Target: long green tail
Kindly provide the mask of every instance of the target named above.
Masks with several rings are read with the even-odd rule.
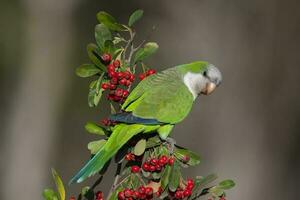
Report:
[[[106,143],[92,159],[88,161],[86,165],[70,180],[69,184],[75,183],[75,182],[79,183],[83,181],[87,178],[93,175],[101,170],[107,162],[108,161],[117,153],[120,148],[124,145],[134,136],[139,133],[144,133],[154,131],[160,127],[159,125],[150,126],[139,124],[130,124],[132,125],[124,124],[119,124],[115,126],[113,131],[111,135]]]

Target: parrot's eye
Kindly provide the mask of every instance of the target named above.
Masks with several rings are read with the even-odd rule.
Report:
[[[204,75],[206,78],[207,74],[207,70],[206,69],[203,73],[203,77]]]

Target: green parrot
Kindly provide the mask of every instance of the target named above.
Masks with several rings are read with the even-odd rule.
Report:
[[[112,129],[112,133],[105,144],[83,168],[71,179],[70,183],[80,182],[100,171],[104,166],[118,151],[125,144],[134,136],[138,134],[146,134],[152,132],[157,132],[162,139],[166,140],[174,125],[182,121],[189,113],[196,98],[201,94],[209,95],[222,81],[222,76],[218,68],[207,62],[202,61],[198,61],[187,64],[176,66],[165,70],[161,72],[150,76],[141,81],[130,94],[122,106],[122,112],[110,116],[111,120],[118,122]]]

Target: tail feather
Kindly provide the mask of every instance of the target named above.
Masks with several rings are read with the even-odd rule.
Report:
[[[75,183],[75,182],[79,183],[83,181],[87,178],[93,175],[101,170],[107,162],[108,161],[117,153],[120,148],[124,145],[134,136],[139,133],[143,132],[147,130],[147,126],[140,124],[133,124],[129,125],[125,124],[119,124],[115,126],[113,131],[111,135],[106,143],[92,159],[88,161],[84,167],[70,180],[69,184]]]

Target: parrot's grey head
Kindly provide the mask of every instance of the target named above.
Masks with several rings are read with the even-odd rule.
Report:
[[[185,84],[189,89],[195,98],[201,94],[205,94],[206,95],[210,94],[214,91],[216,87],[220,85],[222,81],[222,75],[218,68],[211,64],[208,64],[197,73],[193,72],[187,72],[184,76],[184,82]]]

